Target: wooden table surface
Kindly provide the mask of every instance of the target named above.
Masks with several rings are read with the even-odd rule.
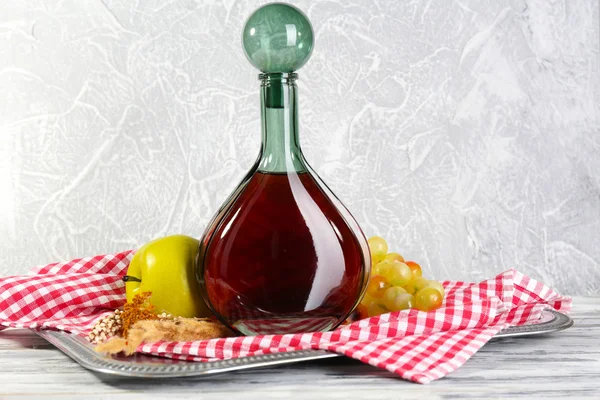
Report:
[[[164,397],[226,400],[244,398],[263,400],[277,398],[394,399],[424,398],[429,399],[464,398],[600,398],[600,298],[575,298],[571,315],[576,324],[567,330],[537,337],[525,337],[499,340],[488,343],[462,367],[447,377],[427,385],[421,385],[405,381],[388,372],[348,359],[331,359],[279,367],[235,372],[197,379],[139,380],[105,376],[84,369],[50,344],[28,330],[11,329],[0,332],[0,399],[49,398],[71,399],[86,398],[166,398]]]

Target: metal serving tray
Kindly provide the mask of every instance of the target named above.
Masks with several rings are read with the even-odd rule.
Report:
[[[190,377],[216,374],[232,371],[294,363],[304,361],[315,360],[338,357],[343,357],[343,355],[321,350],[309,350],[254,356],[227,360],[208,362],[190,362],[137,354],[130,356],[108,356],[95,352],[92,345],[83,337],[59,331],[43,330],[35,332],[87,369],[97,372],[128,377],[152,378]],[[573,319],[559,312],[552,310],[545,310],[540,320],[535,323],[522,326],[512,327],[500,331],[492,340],[502,338],[546,334],[566,329],[573,325]]]

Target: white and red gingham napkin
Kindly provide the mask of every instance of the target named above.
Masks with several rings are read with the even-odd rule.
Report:
[[[386,369],[405,379],[420,383],[427,383],[440,378],[457,369],[500,330],[509,326],[530,323],[539,319],[543,310],[550,307],[566,313],[571,307],[571,298],[561,295],[550,288],[514,270],[509,270],[479,284],[447,281],[442,283],[447,291],[443,307],[429,313],[410,309],[361,320],[326,333],[316,332],[282,335],[268,335],[226,338],[191,342],[160,342],[140,345],[138,351],[158,356],[195,361],[207,361],[309,349],[321,349],[340,353],[377,367]],[[125,289],[122,280],[134,252],[126,251],[121,253],[74,260],[66,263],[55,263],[33,269],[29,275],[0,278],[0,328],[13,327],[36,329],[51,328],[83,335],[87,335],[97,320],[125,303]]]

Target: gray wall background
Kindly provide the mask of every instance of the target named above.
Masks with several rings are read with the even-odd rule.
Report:
[[[367,235],[382,234],[397,251],[423,264],[427,275],[440,279],[479,280],[513,267],[571,294],[600,295],[600,122],[599,1],[592,0],[292,1],[310,16],[317,36],[312,60],[300,71],[301,138],[305,154],[315,169],[355,215]],[[177,232],[199,237],[206,223],[256,159],[260,140],[257,73],[245,59],[239,43],[243,21],[262,1],[215,0],[135,1],[15,1],[1,0],[0,13],[0,274],[22,274],[34,265],[138,247],[153,238]]]

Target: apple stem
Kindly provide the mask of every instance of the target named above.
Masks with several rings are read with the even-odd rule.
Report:
[[[127,282],[132,281],[137,282],[141,282],[141,278],[140,280],[139,278],[127,275],[125,275],[124,277],[123,275],[122,281]]]

